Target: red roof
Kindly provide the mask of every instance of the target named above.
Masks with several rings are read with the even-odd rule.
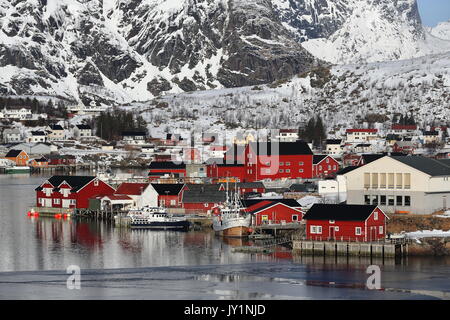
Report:
[[[416,130],[417,128],[417,126],[415,125],[405,125],[397,124],[393,124],[391,128],[394,130]]]
[[[360,132],[377,133],[378,131],[378,129],[347,129],[346,132],[349,133]]]
[[[274,203],[274,201],[269,201],[265,200],[254,204],[250,206],[245,209],[246,212],[252,212],[258,209],[268,205],[272,203]]]
[[[108,195],[107,197],[111,200],[131,200],[133,199],[126,195]]]
[[[118,188],[115,193],[115,195],[141,195],[146,188],[147,188],[149,184],[147,183],[122,183]]]

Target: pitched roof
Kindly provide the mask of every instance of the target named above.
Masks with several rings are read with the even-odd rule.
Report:
[[[303,219],[308,220],[325,220],[348,221],[365,221],[372,213],[378,206],[372,205],[359,205],[337,204],[314,204],[307,212],[303,218]]]
[[[342,139],[327,139],[326,142],[327,145],[332,145],[339,144],[339,146],[342,142]]]
[[[329,155],[314,155],[313,158],[313,164],[317,164],[319,163],[327,157]]]
[[[282,203],[286,205],[294,208],[298,208],[301,207],[299,203],[294,199],[274,198],[269,198],[265,199],[246,199],[242,200],[242,205],[243,203],[244,207],[248,208],[254,205],[255,204],[265,201],[269,201],[275,203]]]
[[[125,183],[120,184],[118,188],[114,194],[119,195],[117,194],[124,195],[141,195],[149,185],[149,183],[129,183],[123,182]]]
[[[350,166],[343,168],[336,172],[336,175],[342,175],[354,170],[360,167],[358,166]]]
[[[363,154],[362,157],[363,162],[366,164],[370,163],[383,157],[387,155],[383,154]]]
[[[62,126],[57,124],[50,124],[49,127],[51,130],[60,130],[58,131],[64,130]]]
[[[105,196],[100,196],[100,198],[105,197],[106,197],[111,200],[131,200],[133,199],[126,195],[107,195]]]
[[[150,162],[149,169],[184,169],[186,168],[186,164],[185,163],[175,164],[174,162],[164,161],[160,162],[156,161]]]
[[[188,184],[185,189],[183,193],[183,203],[216,203],[225,202],[226,198],[226,192],[220,189],[220,184]]]
[[[261,182],[239,182],[241,183],[237,183],[237,187],[240,188],[265,188],[264,184]]]
[[[77,128],[81,130],[91,130],[91,127],[89,125],[83,124],[80,124],[76,125]]]
[[[346,131],[347,133],[362,132],[367,132],[374,133],[378,132],[378,129],[347,129]]]
[[[12,149],[4,156],[7,158],[16,158],[23,150]]]
[[[394,130],[415,130],[417,129],[417,125],[406,125],[396,124],[392,124],[392,127],[390,127]]]
[[[45,136],[46,134],[45,132],[41,131],[31,131],[31,134],[34,136]]]
[[[450,167],[450,159],[437,159],[437,161],[438,161],[442,164],[446,166]]]
[[[180,193],[184,186],[184,184],[157,184],[155,183],[151,185],[156,191],[159,195],[177,195]]]
[[[399,161],[407,165],[425,173],[431,176],[446,176],[450,175],[450,166],[444,162],[434,159],[421,156],[391,156],[392,159]]]
[[[71,192],[76,192],[82,188],[96,178],[95,176],[52,176],[51,178],[47,180],[48,182],[56,188],[63,182],[66,181],[72,188]],[[35,189],[38,190],[39,188]]]
[[[256,154],[261,155],[278,155],[314,155],[307,143],[301,140],[297,140],[296,142],[253,142],[248,145]]]
[[[300,184],[295,183],[297,184],[293,184],[289,187],[289,191],[294,192],[301,192],[308,193],[315,192],[317,189],[317,185],[312,183],[304,183]]]
[[[298,208],[298,204],[294,207],[289,206],[282,202],[264,200],[251,206],[246,208],[245,211],[252,214],[256,214],[256,213],[273,206],[280,205],[285,205],[293,209],[297,209]]]

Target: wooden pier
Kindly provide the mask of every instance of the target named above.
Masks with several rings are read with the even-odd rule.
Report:
[[[38,216],[45,217],[53,217],[58,214],[63,215],[73,216],[75,211],[74,209],[64,208],[41,207],[32,207],[31,206],[30,211],[38,214]]]
[[[398,242],[345,242],[325,241],[293,240],[293,250],[303,255],[328,256],[348,256],[373,257],[394,258],[408,255],[408,241]]]

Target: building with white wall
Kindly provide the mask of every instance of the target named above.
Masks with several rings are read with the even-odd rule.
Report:
[[[450,160],[437,160],[420,156],[386,156],[344,174],[347,181],[347,204],[367,204],[378,205],[385,213],[401,213],[430,214],[447,208],[450,203]]]

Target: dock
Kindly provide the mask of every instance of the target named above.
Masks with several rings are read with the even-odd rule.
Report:
[[[300,240],[293,240],[293,250],[302,255],[327,256],[345,256],[368,257],[374,257],[391,258],[400,257],[408,255],[408,248],[409,244],[407,241],[399,242],[382,241],[378,242],[354,242],[322,241]]]
[[[41,207],[31,207],[29,210],[38,214],[38,216],[45,217],[55,217],[55,215],[64,215],[73,216],[76,210],[72,209],[66,208],[61,208]]]

